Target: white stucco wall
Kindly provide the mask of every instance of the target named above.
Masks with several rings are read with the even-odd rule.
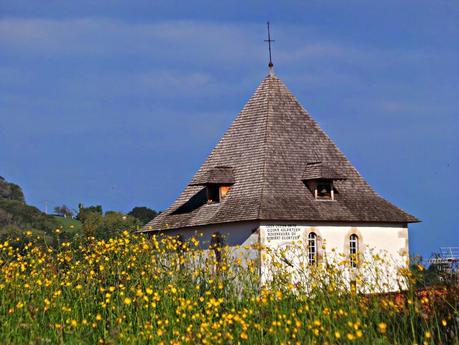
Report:
[[[316,233],[318,238],[318,253],[319,261],[337,264],[343,263],[340,267],[347,267],[345,262],[349,257],[349,241],[351,234],[357,234],[359,241],[359,252],[362,263],[357,269],[346,268],[348,279],[353,281],[353,277],[360,277],[364,280],[359,288],[363,291],[371,286],[372,290],[380,292],[396,291],[404,287],[404,280],[399,273],[400,268],[407,267],[409,258],[408,239],[408,230],[406,224],[361,224],[344,225],[340,224],[314,224],[268,222],[260,224],[260,239],[262,244],[269,248],[292,248],[286,257],[296,267],[302,268],[308,265],[308,257],[307,240],[310,232]],[[263,275],[262,280],[270,279],[269,268],[271,262],[262,256],[261,262]],[[284,236],[278,236],[283,232]]]
[[[286,242],[291,242],[291,240],[269,240],[268,233],[271,229],[279,227],[282,228],[293,227],[299,230],[301,240],[306,241],[309,233],[314,232],[317,234],[322,245],[326,247],[326,253],[331,254],[331,250],[334,249],[339,252],[347,253],[349,244],[349,238],[351,234],[358,234],[361,248],[367,250],[371,248],[375,249],[379,252],[385,252],[395,258],[406,261],[409,255],[408,248],[408,229],[406,225],[392,225],[388,224],[368,225],[343,225],[339,224],[331,225],[312,225],[297,223],[277,223],[272,222],[261,224],[261,243],[270,246],[277,246]]]
[[[378,261],[380,273],[377,277],[371,272],[363,272],[363,267],[358,268],[366,277],[366,284],[379,283],[385,278],[384,287],[379,292],[398,290],[402,286],[398,274],[399,268],[407,266],[409,257],[408,244],[408,230],[406,224],[348,224],[338,223],[334,224],[290,222],[263,222],[253,221],[203,226],[199,227],[165,231],[164,233],[172,236],[181,235],[184,240],[194,237],[199,239],[201,249],[206,249],[211,242],[212,234],[218,232],[224,237],[224,244],[232,248],[229,252],[231,256],[259,261],[262,282],[270,279],[270,262],[265,257],[266,253],[249,247],[254,244],[260,244],[272,249],[296,247],[290,259],[296,265],[307,265],[308,254],[307,247],[307,237],[310,232],[315,232],[318,237],[318,251],[319,259],[334,263],[349,257],[349,238],[351,234],[356,234],[359,238],[359,252],[363,261],[371,262],[376,254],[384,259],[384,264]],[[355,269],[349,269],[349,280],[353,279]]]
[[[250,236],[257,231],[261,223],[257,221],[253,221],[251,222],[243,222],[208,225],[197,227],[192,227],[188,228],[167,230],[162,232],[164,234],[174,236],[181,235],[185,241],[193,237],[200,240],[201,248],[204,249],[210,244],[212,234],[219,233],[223,236],[225,245],[234,246],[243,245],[247,240],[248,242]]]
[[[231,248],[227,252],[227,254],[233,257],[242,259],[242,265],[245,266],[246,260],[259,260],[259,251],[252,246],[259,243],[259,232],[260,222],[256,221],[250,221],[246,222],[243,222],[209,225],[197,227],[180,229],[167,230],[162,232],[163,235],[175,236],[180,235],[184,241],[186,241],[192,238],[199,240],[199,249],[207,249],[211,243],[213,234],[219,233],[222,237],[224,246],[228,246]]]

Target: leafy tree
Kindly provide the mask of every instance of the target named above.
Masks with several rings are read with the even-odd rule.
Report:
[[[49,216],[42,212],[37,208],[26,204],[23,192],[20,186],[7,182],[4,178],[0,177],[0,241],[4,241],[10,238],[14,238],[15,242],[14,246],[19,247],[28,242],[31,236],[39,236],[49,244],[53,245],[53,230],[57,228],[57,223],[53,217]]]
[[[156,211],[147,207],[135,207],[127,214],[137,219],[141,222],[142,225],[144,225],[156,217],[159,213]]]
[[[83,232],[88,236],[93,236],[102,239],[108,239],[125,230],[132,231],[137,229],[140,225],[139,221],[135,218],[131,216],[122,214],[121,212],[109,211],[104,215],[94,212],[88,213],[85,217],[82,228]]]
[[[86,215],[82,218],[84,219],[82,227],[82,230],[86,236],[95,236],[97,231],[102,228],[103,224],[103,215],[96,212],[90,212],[85,214]]]
[[[25,198],[22,190],[20,186],[16,185],[17,184],[10,183],[11,195],[11,200],[16,200],[24,203],[25,202]]]
[[[0,215],[0,226],[14,225],[22,229],[36,229],[51,233],[56,228],[57,224],[55,220],[52,216],[49,216],[42,212],[38,208],[23,203],[23,202],[16,200],[0,200],[0,209],[2,211]]]
[[[76,219],[84,223],[87,216],[88,218],[89,214],[94,213],[101,215],[103,214],[103,210],[101,205],[97,205],[93,206],[85,207],[80,203],[78,206],[79,209]]]
[[[24,203],[25,201],[24,195],[22,190],[21,187],[13,183],[8,183],[4,178],[0,178],[0,200],[4,199],[5,200],[15,200]]]
[[[66,218],[70,218],[73,216],[73,212],[70,208],[65,205],[60,205],[62,206],[57,206],[54,208],[54,212],[58,215],[62,216]]]

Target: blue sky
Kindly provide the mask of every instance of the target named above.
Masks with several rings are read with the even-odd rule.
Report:
[[[23,186],[28,202],[43,209],[45,201],[50,205],[102,204],[105,210],[129,211],[134,206],[145,205],[159,210],[167,207],[183,188],[221,136],[267,72],[266,19],[272,20],[273,56],[277,74],[379,193],[424,221],[411,226],[411,252],[428,255],[440,246],[459,245],[458,177],[459,173],[459,3],[455,1],[276,1],[42,1],[0,0],[0,175]]]

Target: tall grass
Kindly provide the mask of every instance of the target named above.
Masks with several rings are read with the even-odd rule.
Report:
[[[356,289],[348,288],[339,268],[325,265],[311,271],[309,279],[318,283],[292,284],[284,270],[273,271],[271,279],[261,286],[257,262],[224,256],[216,263],[220,248],[205,254],[197,249],[200,245],[197,239],[185,244],[171,238],[147,238],[126,233],[108,241],[89,239],[79,244],[61,243],[57,250],[38,245],[31,240],[25,248],[15,248],[12,242],[0,243],[0,340],[5,344],[263,344],[458,344],[458,291],[454,287],[417,291],[413,288],[416,278],[409,272],[405,272],[409,290],[399,294],[362,294]]]

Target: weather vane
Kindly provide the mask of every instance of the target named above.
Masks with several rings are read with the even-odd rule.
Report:
[[[268,65],[271,70],[273,66],[272,60],[271,43],[272,42],[274,42],[274,40],[271,40],[270,31],[270,23],[268,20],[267,25],[268,35],[268,39],[264,41],[267,42],[268,42],[269,52],[269,65]]]

